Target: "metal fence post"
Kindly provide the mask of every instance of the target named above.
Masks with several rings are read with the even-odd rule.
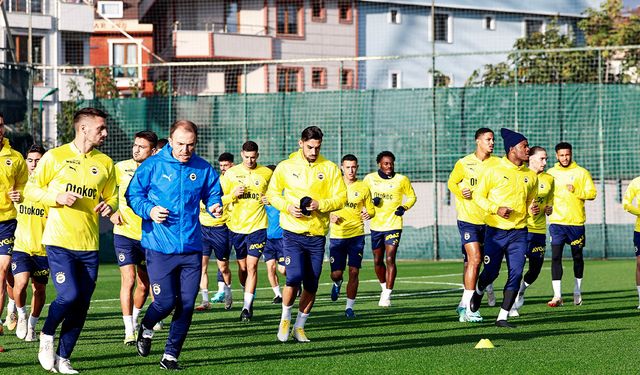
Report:
[[[608,254],[607,248],[608,244],[606,218],[606,196],[605,185],[604,168],[605,164],[604,157],[604,139],[603,116],[603,99],[602,97],[603,93],[602,50],[598,50],[598,131],[599,157],[599,165],[600,171],[599,175],[601,192],[602,212],[601,225],[602,247],[602,254],[603,258],[607,258]]]
[[[519,56],[515,59],[514,76],[514,128],[517,133],[519,130],[519,119],[518,115],[519,105],[518,88],[519,72],[519,68],[517,63],[519,59]],[[519,51],[515,54],[519,55]]]

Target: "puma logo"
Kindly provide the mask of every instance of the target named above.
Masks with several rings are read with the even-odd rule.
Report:
[[[171,175],[162,174],[161,178],[166,178],[169,182],[173,181],[171,179]]]

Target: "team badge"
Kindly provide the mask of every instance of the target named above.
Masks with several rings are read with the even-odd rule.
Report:
[[[11,159],[6,159],[5,164],[8,166],[12,166],[13,163]]]
[[[56,275],[55,279],[58,284],[62,284],[66,281],[66,277],[64,272],[57,272]]]
[[[90,171],[92,175],[97,175],[98,173],[98,168],[94,166],[92,167],[91,167]]]
[[[470,238],[470,234],[467,232],[464,233],[464,238],[465,240],[469,240]]]
[[[354,192],[354,196],[357,197],[359,196],[359,193],[358,192]]]
[[[189,178],[191,181],[195,181],[196,179],[196,175],[195,173],[191,173],[189,176]]]
[[[526,183],[530,182],[529,181],[528,177],[524,177],[524,182]]]
[[[330,263],[333,264],[335,260],[333,256],[331,257],[330,258]]]
[[[11,270],[14,271],[16,270],[17,266],[18,265],[14,262],[12,262],[11,265]]]
[[[540,184],[540,189],[544,189],[544,184]]]
[[[161,293],[161,288],[159,284],[155,283],[154,283],[152,287],[153,294],[157,296],[158,295]]]
[[[125,254],[123,253],[119,253],[118,258],[118,259],[120,262],[124,262],[125,260]]]
[[[291,260],[290,256],[286,256],[285,259],[285,265],[289,265],[291,261]]]
[[[487,255],[485,255],[483,260],[484,264],[488,264],[490,261],[490,257]]]
[[[317,174],[317,177],[319,180],[323,180],[325,176],[323,176],[325,175],[321,172]]]
[[[260,183],[259,180],[255,180],[254,183],[255,186],[259,186]]]

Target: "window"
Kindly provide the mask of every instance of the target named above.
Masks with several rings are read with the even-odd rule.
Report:
[[[303,10],[302,1],[282,0],[277,2],[277,34],[284,35],[301,35],[301,33],[303,22]]]
[[[312,14],[312,21],[315,22],[326,22],[326,11],[325,4],[324,0],[312,0],[311,2]]]
[[[303,69],[295,67],[280,67],[277,72],[278,74],[278,92],[299,92],[303,91],[303,83],[302,79]]]
[[[543,33],[544,31],[544,24],[543,20],[539,20],[527,19],[525,21],[525,37],[529,38],[530,37],[535,33]]]
[[[341,88],[344,89],[353,89],[354,87],[354,71],[351,69],[343,69],[341,73]]]
[[[97,10],[98,8],[98,13],[108,18],[123,18],[123,5],[122,1],[98,1]]]
[[[32,14],[33,13],[43,13],[43,7],[42,0],[10,0],[8,5],[8,11],[13,12],[26,12],[24,13],[30,12],[28,8],[30,4]]]
[[[122,65],[138,64],[138,45],[134,43],[114,43],[112,46],[112,54],[113,74],[115,78],[139,78],[139,67],[122,67]]]
[[[391,8],[389,9],[388,18],[388,23],[395,24],[400,24],[401,22],[401,17],[399,9],[395,8]]]
[[[339,0],[338,3],[339,22],[342,23],[347,23],[349,24],[353,22],[353,14],[352,1],[350,0]]]
[[[16,62],[23,63],[28,63],[28,36],[24,35],[14,35],[15,52]],[[43,64],[43,53],[42,49],[43,45],[43,37],[34,35],[32,38],[32,62],[35,64]],[[10,52],[7,47],[7,60],[11,62]]]
[[[496,27],[495,22],[495,18],[492,16],[485,16],[483,19],[483,28],[486,30],[495,30]]]
[[[64,40],[64,65],[84,65],[84,44],[82,40]]]
[[[402,88],[401,72],[399,71],[389,71],[389,88],[393,89],[397,89]]]
[[[239,6],[238,1],[234,1],[226,0],[225,3],[225,31],[229,33],[234,33],[238,32],[238,22]]]
[[[327,88],[327,79],[326,81],[327,69],[325,68],[318,68],[314,67],[313,69],[312,67],[312,88],[324,89]]]
[[[434,33],[435,37],[435,41],[450,42],[450,18],[449,14],[440,13],[436,13],[434,18],[435,20],[435,28]]]

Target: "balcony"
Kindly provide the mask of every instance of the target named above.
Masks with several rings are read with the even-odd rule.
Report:
[[[215,59],[238,60],[267,60],[272,59],[272,37],[261,35],[253,35],[233,33],[224,33],[208,31],[176,30],[173,33],[174,51],[176,59]]]
[[[69,0],[63,0],[59,2],[59,19],[58,27],[60,31],[66,31],[92,33],[93,31],[94,14],[95,10],[91,1]]]

